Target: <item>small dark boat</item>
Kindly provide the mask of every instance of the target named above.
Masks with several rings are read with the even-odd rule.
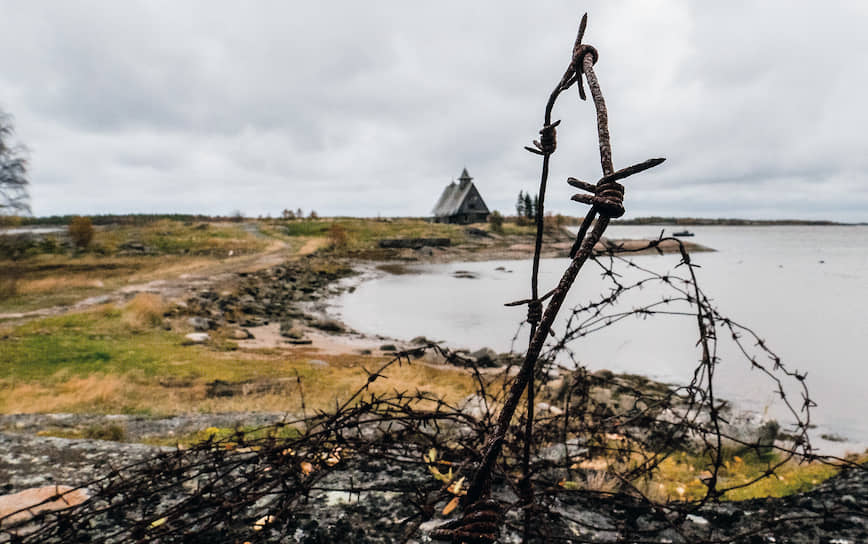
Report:
[[[686,230],[685,230],[683,231],[675,232],[674,231],[673,236],[678,237],[691,237],[695,234]]]

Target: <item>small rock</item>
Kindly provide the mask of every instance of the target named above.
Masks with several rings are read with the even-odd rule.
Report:
[[[559,392],[564,387],[565,381],[563,377],[557,379],[551,380],[545,383],[545,387],[555,392]]]
[[[488,413],[489,409],[485,399],[478,395],[474,394],[465,398],[458,406],[462,413],[463,413],[478,420],[483,418]]]
[[[330,365],[325,361],[317,359],[311,359],[307,362],[312,366],[322,367],[326,367]]]
[[[0,518],[3,518],[4,525],[26,520],[44,511],[53,511],[60,510],[83,503],[89,499],[89,495],[86,489],[78,489],[68,486],[51,486],[27,489],[14,494],[0,496]],[[44,502],[57,495],[63,496],[55,501]],[[6,516],[23,509],[28,509],[15,514],[7,518]]]
[[[251,339],[255,337],[247,329],[241,328],[232,328],[229,332],[228,337],[234,340],[242,340]]]
[[[328,318],[322,318],[313,322],[311,326],[327,332],[343,332],[345,329],[344,325],[340,322],[334,319]]]
[[[479,275],[473,272],[465,270],[457,270],[452,273],[453,278],[464,279],[478,279]]]
[[[194,333],[190,333],[185,336],[186,341],[183,343],[187,345],[192,344],[200,344],[206,342],[210,337],[208,333],[202,332],[198,332]]]
[[[297,340],[304,338],[304,331],[300,328],[294,325],[291,320],[285,320],[280,323],[279,334],[284,337]]]
[[[210,330],[212,326],[212,321],[206,318],[198,316],[188,318],[187,323],[194,328],[194,330],[201,332]]]
[[[564,411],[560,408],[549,404],[544,402],[540,402],[536,404],[536,408],[541,412],[547,412],[555,416],[563,415]]]
[[[393,344],[385,344],[378,348],[382,351],[389,351],[387,352],[397,351],[397,347]]]
[[[268,321],[262,318],[255,316],[247,316],[242,320],[241,325],[243,327],[255,327],[267,325]]]
[[[702,517],[692,514],[687,514],[686,519],[698,525],[703,526],[710,524],[708,520]]]

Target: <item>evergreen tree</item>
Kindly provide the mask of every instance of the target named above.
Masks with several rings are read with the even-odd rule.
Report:
[[[527,218],[534,218],[534,211],[533,202],[530,193],[525,193],[523,197],[524,201],[524,216]]]
[[[537,215],[539,210],[539,198],[538,194],[534,196],[533,201],[533,210],[532,217],[536,218]]]
[[[524,193],[520,190],[516,204],[517,217],[523,217],[525,214],[525,208]]]

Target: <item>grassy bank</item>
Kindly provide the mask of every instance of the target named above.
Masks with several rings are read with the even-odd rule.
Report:
[[[7,413],[56,412],[137,413],[160,415],[189,412],[217,412],[254,410],[300,412],[302,387],[308,409],[328,409],[364,384],[368,376],[362,367],[374,368],[387,359],[374,355],[327,355],[301,346],[290,349],[238,350],[233,342],[216,333],[206,345],[185,345],[183,323],[164,323],[162,301],[152,295],[139,295],[122,309],[109,304],[84,312],[35,320],[16,326],[7,325],[0,330],[3,346],[0,361],[0,411]],[[390,371],[391,387],[428,390],[456,401],[471,392],[469,376],[457,370],[437,370],[424,365],[403,366]],[[249,394],[209,395],[209,385],[218,380],[227,384],[249,384]]]
[[[84,247],[76,247],[64,232],[38,236],[0,237],[0,313],[25,312],[47,307],[71,304],[85,298],[108,293],[130,284],[177,277],[183,274],[208,274],[228,268],[240,268],[243,263],[271,253],[290,258],[320,251],[335,256],[380,258],[390,256],[378,247],[379,240],[385,238],[449,238],[453,246],[467,242],[465,227],[432,223],[419,219],[395,219],[383,220],[348,218],[291,220],[253,220],[242,222],[198,222],[159,218],[149,221],[139,217],[137,221],[98,225],[94,228],[93,239]]]

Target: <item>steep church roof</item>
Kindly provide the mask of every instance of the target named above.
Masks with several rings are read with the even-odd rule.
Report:
[[[476,211],[488,213],[488,209],[474,185],[470,176],[465,167],[459,179],[459,183],[453,182],[447,185],[434,207],[431,214],[436,217],[442,217],[455,215],[461,212],[463,206],[470,196],[478,200],[479,206]]]

